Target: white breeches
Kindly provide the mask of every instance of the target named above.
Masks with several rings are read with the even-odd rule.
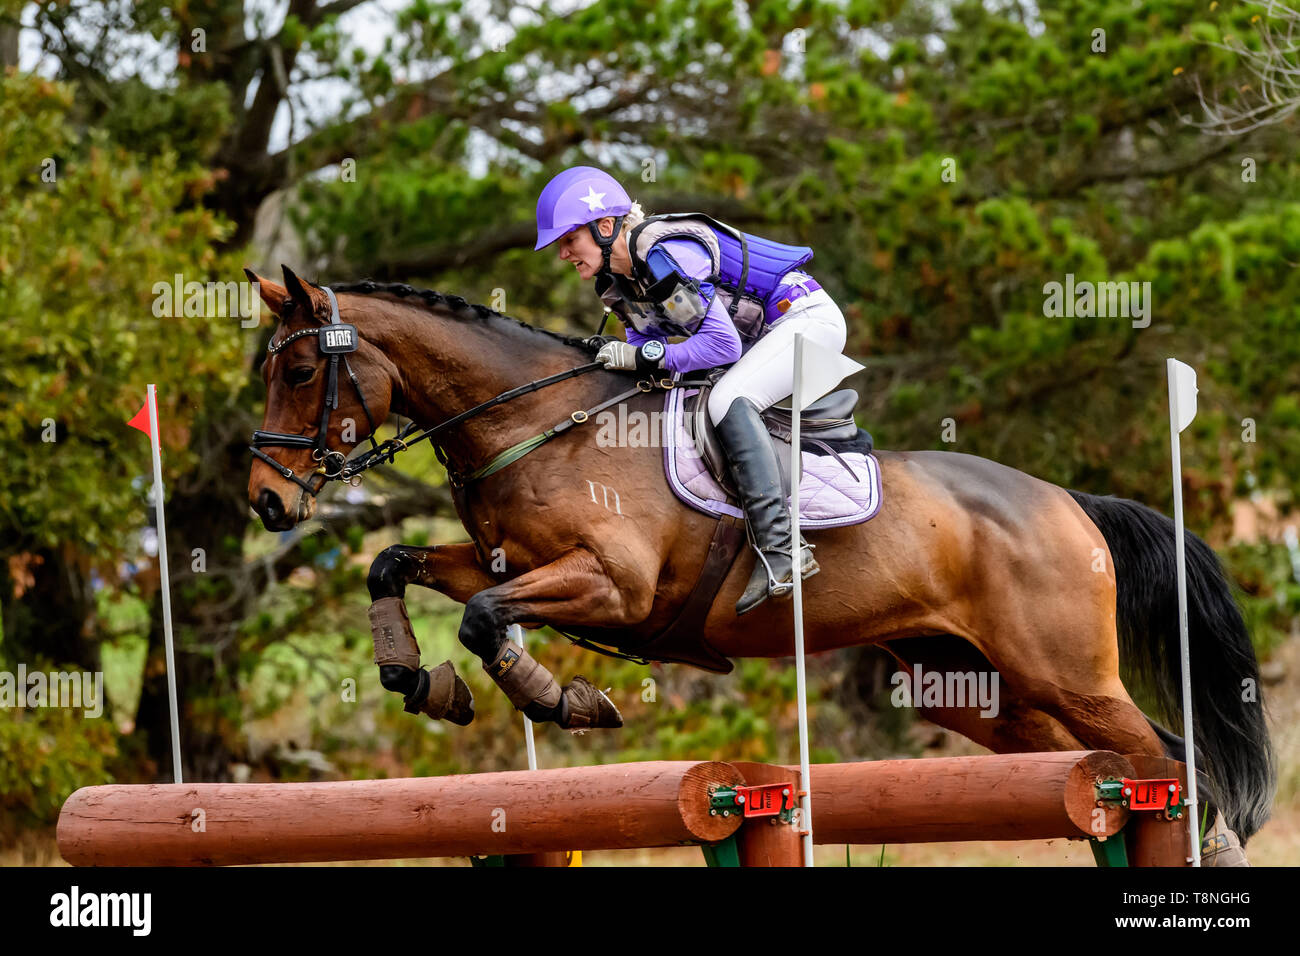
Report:
[[[733,401],[742,397],[748,399],[761,411],[793,394],[794,334],[801,333],[810,341],[837,353],[843,352],[847,336],[845,319],[840,309],[825,289],[819,289],[794,301],[789,309],[722,377],[712,390],[707,404],[711,421],[716,424],[725,416]]]

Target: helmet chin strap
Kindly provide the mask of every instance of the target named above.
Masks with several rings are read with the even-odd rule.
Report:
[[[601,235],[594,221],[587,224],[590,233],[602,252],[602,266],[600,272],[605,273],[611,273],[611,256],[613,243],[619,235],[625,216],[620,215],[615,217],[613,230],[608,238]]]

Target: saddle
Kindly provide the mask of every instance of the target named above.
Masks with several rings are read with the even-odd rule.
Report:
[[[745,549],[746,536],[743,516],[719,515],[703,568],[694,586],[676,617],[665,629],[635,647],[619,646],[640,655],[640,659],[683,663],[717,673],[729,673],[734,665],[708,642],[703,626],[718,592],[736,559]],[[855,390],[845,388],[834,392],[801,410],[801,449],[817,455],[832,455],[852,476],[853,470],[840,454],[853,451],[867,457],[874,447],[870,434],[858,427],[852,414],[859,397]],[[707,412],[708,396],[725,369],[712,370],[703,382],[690,383],[700,391],[688,398],[682,412],[683,427],[714,479],[733,500],[739,500],[724,453]],[[792,428],[792,407],[778,404],[761,413],[779,462],[784,492],[789,495]],[[582,642],[574,641],[605,654],[601,648]]]
[[[832,455],[848,470],[853,471],[839,454],[846,451],[869,454],[874,446],[871,436],[856,424],[852,413],[859,400],[858,393],[849,387],[831,393],[801,410],[801,449],[820,455]],[[724,370],[714,370],[708,374],[708,383],[688,399],[683,414],[686,430],[712,476],[733,499],[738,497],[721,444],[718,440],[707,410],[712,388]],[[792,492],[790,470],[792,427],[792,405],[774,405],[760,413],[767,428],[779,466],[783,490],[787,496]]]

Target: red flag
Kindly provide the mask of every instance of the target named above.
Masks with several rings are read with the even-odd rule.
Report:
[[[152,438],[152,433],[150,427],[150,421],[148,399],[139,411],[134,417],[128,421],[128,425],[141,431],[148,435]]]

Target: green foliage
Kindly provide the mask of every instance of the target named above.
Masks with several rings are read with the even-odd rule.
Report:
[[[238,318],[156,317],[154,283],[171,284],[174,275],[203,280],[229,265],[211,247],[223,232],[214,215],[187,202],[207,186],[207,172],[178,169],[173,156],[139,157],[109,144],[103,133],[93,130],[82,140],[67,120],[73,91],[39,78],[14,74],[0,79],[0,137],[6,144],[0,163],[0,314],[0,406],[0,439],[7,451],[6,491],[0,499],[0,552],[5,555],[74,540],[108,558],[144,520],[143,490],[132,481],[149,470],[148,440],[124,424],[143,404],[146,383],[157,383],[167,475],[174,475],[194,462],[188,438],[197,406],[227,401],[243,378]]]
[[[35,708],[23,710],[7,709],[0,713],[0,835],[19,829],[53,825],[63,802],[72,792],[81,787],[111,782],[117,769],[117,734],[106,715],[96,719],[85,719],[80,711],[57,708]]]
[[[174,152],[178,168],[210,161],[229,125],[229,106],[224,90],[215,85],[186,86],[180,89],[156,89],[133,77],[119,87],[114,109],[106,115],[102,128],[115,143],[127,145],[142,156],[157,152]]]

